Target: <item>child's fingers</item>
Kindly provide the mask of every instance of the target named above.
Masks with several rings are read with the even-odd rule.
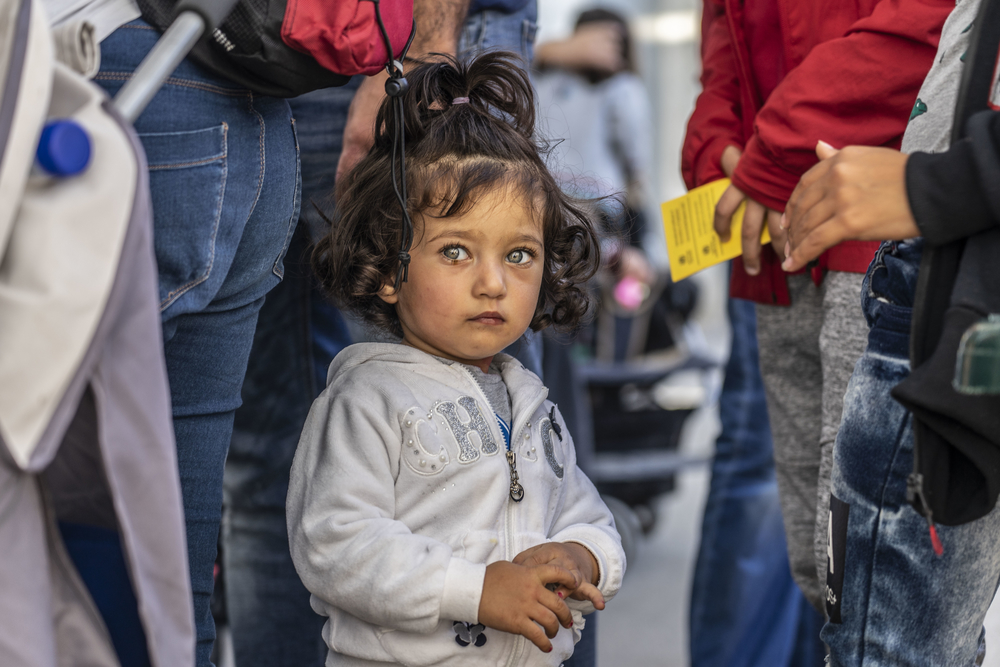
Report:
[[[545,561],[539,559],[538,555],[534,552],[530,551],[523,551],[516,556],[511,562],[516,565],[519,565],[527,567],[535,567],[544,564]]]
[[[514,564],[526,566],[535,566],[540,565],[561,559],[565,556],[562,549],[562,545],[557,543],[546,542],[527,549],[516,555],[512,560]]]
[[[571,574],[573,580],[573,584],[559,584],[557,588],[554,589],[549,585],[550,590],[561,590],[564,594],[564,596],[568,596],[581,585],[586,582],[582,572],[574,566],[568,566],[564,568]]]
[[[566,568],[550,564],[542,564],[532,568],[532,571],[543,586],[554,583],[564,586],[571,590],[577,589],[577,583],[578,577],[576,576]]]
[[[561,594],[563,598],[568,597],[582,585],[588,583],[583,574],[574,564],[569,564],[563,568],[572,576],[572,583],[561,582],[553,588],[553,584],[547,585],[547,588]]]
[[[576,563],[571,560],[560,557],[549,560],[540,560],[538,553],[523,557],[520,563],[514,562],[526,567],[536,568],[544,566],[549,566],[558,568],[570,573],[573,581],[571,585],[563,582],[555,582],[545,581],[546,588],[553,591],[562,590],[567,595],[581,585],[585,580],[584,574],[579,569]]]
[[[601,593],[597,587],[589,583],[584,583],[572,593],[571,597],[578,600],[589,600],[597,610],[603,610],[605,606],[605,601]]]
[[[555,637],[558,632],[560,627],[563,623],[552,610],[543,605],[539,605],[537,609],[531,615],[532,620],[539,624],[544,630],[547,637],[551,638]]]
[[[572,626],[573,622],[571,611],[564,601],[564,597],[569,593],[562,593],[561,591],[554,593],[547,591],[545,595],[540,596],[539,601],[544,607],[558,619],[558,623],[568,628]]]
[[[525,620],[518,633],[525,637],[534,644],[541,650],[547,653],[552,650],[552,645],[541,626],[531,620]]]

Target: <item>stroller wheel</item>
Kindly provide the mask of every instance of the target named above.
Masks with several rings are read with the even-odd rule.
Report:
[[[639,540],[643,533],[642,525],[636,513],[627,503],[613,496],[601,496],[612,514],[621,539],[627,562],[634,563]]]

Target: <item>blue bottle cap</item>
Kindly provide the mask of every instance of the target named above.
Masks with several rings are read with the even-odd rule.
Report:
[[[43,129],[36,154],[37,161],[43,170],[53,176],[66,177],[81,173],[89,163],[91,152],[90,140],[85,130],[73,120],[62,119],[48,122]]]

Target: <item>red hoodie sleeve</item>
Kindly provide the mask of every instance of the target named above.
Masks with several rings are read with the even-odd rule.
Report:
[[[732,144],[742,149],[743,143],[738,67],[727,23],[723,0],[705,0],[702,24],[702,68],[701,81],[703,89],[696,102],[695,108],[689,120],[682,150],[682,174],[688,189],[725,177],[720,162],[725,146]]]
[[[746,145],[733,178],[734,184],[754,200],[781,212],[801,175],[816,163],[815,144],[821,139],[835,146],[860,145],[898,147],[918,91],[932,63],[944,21],[955,6],[954,0],[881,0],[871,15],[856,22],[843,37],[820,43],[780,82],[756,117],[754,133]]]

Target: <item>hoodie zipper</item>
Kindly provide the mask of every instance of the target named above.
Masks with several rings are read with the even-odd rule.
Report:
[[[515,503],[509,496],[506,501],[505,520],[505,531],[506,533],[505,546],[509,558],[513,558],[513,508]],[[514,647],[505,667],[513,667],[520,660],[523,650],[525,639],[522,635],[515,635]]]
[[[513,531],[513,511],[515,503],[508,493],[505,509],[505,554],[509,560],[514,557]],[[519,436],[528,426],[527,420],[523,418],[523,414],[532,415],[544,401],[547,396],[547,392],[543,390],[522,415],[523,422],[520,428],[515,428],[516,423],[513,418],[513,400],[512,404],[512,422],[510,442],[508,453],[512,453],[515,434]],[[522,655],[526,639],[521,635],[516,635],[513,649],[505,667],[513,667],[519,662]],[[461,365],[457,365],[472,382],[484,404],[492,411],[492,407],[482,388],[469,370]]]
[[[520,660],[526,639],[521,635],[516,635],[514,648],[508,661],[505,667],[514,667]]]
[[[518,429],[513,418],[513,401],[512,404],[512,421],[509,441],[500,433],[500,440],[506,443],[506,458],[509,468],[511,482],[508,497],[516,502],[520,502],[524,495],[524,490],[519,481],[516,466],[516,455],[513,444],[515,437],[515,433],[519,435],[527,428],[527,421]],[[461,364],[452,365],[453,368],[457,366],[471,381],[484,405],[494,414],[494,422],[497,422],[494,437],[500,428],[494,411],[490,402],[479,383],[470,371]],[[547,391],[541,391],[524,413],[531,416],[544,401],[547,396]],[[508,503],[508,514],[511,508]]]

